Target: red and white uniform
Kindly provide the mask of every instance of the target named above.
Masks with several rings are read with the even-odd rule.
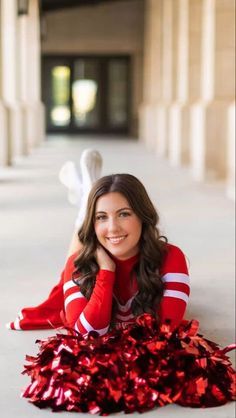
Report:
[[[63,326],[65,317],[68,325],[83,334],[87,334],[90,330],[96,330],[102,335],[108,331],[110,325],[112,306],[112,298],[116,299],[118,309],[116,315],[117,326],[122,327],[133,320],[133,315],[131,311],[131,303],[138,291],[136,277],[132,281],[131,272],[139,256],[136,256],[124,261],[116,260],[116,270],[114,273],[106,270],[100,270],[96,278],[96,283],[90,300],[87,300],[80,291],[79,287],[72,282],[72,274],[74,270],[74,261],[78,254],[74,254],[68,260],[65,268],[58,283],[51,291],[47,299],[37,306],[33,307],[27,307],[22,309],[15,320],[6,325],[8,329],[15,330],[24,330],[56,328]],[[164,295],[161,302],[158,313],[163,324],[167,318],[171,322],[171,327],[174,328],[178,326],[182,319],[187,305],[189,294],[189,280],[185,257],[181,250],[177,247],[167,243],[168,252],[164,260],[161,270],[161,274],[164,285]]]
[[[74,261],[78,254],[74,254],[69,258],[63,273],[63,281],[64,303],[66,321],[68,325],[84,335],[93,330],[97,331],[100,335],[104,335],[109,329],[111,318],[113,297],[116,299],[118,309],[116,315],[116,321],[118,326],[122,326],[132,321],[134,317],[131,311],[131,304],[138,291],[137,279],[134,277],[132,281],[132,270],[138,259],[138,255],[125,261],[115,260],[116,266],[116,272],[104,270],[100,270],[97,275],[93,292],[89,300],[84,297],[79,288],[72,280],[72,275],[74,268]],[[158,312],[162,323],[169,319],[170,321],[172,330],[179,325],[184,315],[189,296],[189,279],[185,256],[179,248],[171,244],[167,244],[168,250],[161,269],[161,275],[164,285],[164,294]]]

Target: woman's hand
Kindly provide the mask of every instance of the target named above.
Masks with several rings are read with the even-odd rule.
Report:
[[[106,270],[114,272],[116,267],[116,266],[112,259],[111,258],[102,246],[100,246],[97,248],[96,255],[96,259],[99,266],[100,270]]]

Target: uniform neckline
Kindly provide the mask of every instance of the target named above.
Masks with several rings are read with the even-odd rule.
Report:
[[[137,254],[133,256],[123,260],[116,257],[112,255],[111,256],[114,261],[116,264],[117,265],[124,266],[128,265],[127,266],[133,265],[138,261],[140,254],[141,253],[137,253]]]

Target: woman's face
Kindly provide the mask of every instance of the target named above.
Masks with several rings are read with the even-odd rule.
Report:
[[[139,250],[139,242],[142,230],[142,224],[140,220],[131,208],[125,197],[120,192],[111,192],[100,197],[97,201],[95,211],[95,233],[100,244],[113,255],[117,258],[123,260],[127,259],[137,254]]]

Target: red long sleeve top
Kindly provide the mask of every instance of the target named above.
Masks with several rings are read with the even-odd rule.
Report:
[[[74,283],[72,279],[72,275],[74,268],[74,261],[78,254],[74,254],[68,260],[63,275],[64,308],[66,320],[68,325],[84,335],[93,330],[98,332],[100,335],[104,335],[109,329],[111,319],[113,296],[117,303],[117,310],[115,319],[116,325],[121,327],[134,320],[134,316],[131,310],[131,305],[134,298],[138,292],[138,285],[135,276],[132,278],[132,271],[134,266],[138,260],[138,255],[126,260],[115,260],[116,266],[115,272],[104,270],[100,270],[97,275],[95,285],[91,296],[89,300],[81,293],[79,286]],[[184,315],[189,296],[189,277],[185,257],[182,251],[177,247],[167,243],[167,252],[160,272],[162,280],[164,284],[164,292],[158,312],[162,324],[167,320],[170,320],[172,330],[179,325]]]
[[[61,327],[63,324],[62,317],[66,317],[67,323],[73,328],[85,335],[92,330],[98,331],[101,335],[106,333],[110,326],[113,298],[115,298],[117,303],[116,322],[119,327],[126,326],[127,322],[132,322],[134,318],[131,308],[132,301],[138,291],[137,281],[135,277],[132,278],[132,271],[135,264],[138,260],[138,256],[136,256],[124,261],[116,260],[116,272],[112,272],[104,270],[99,271],[91,298],[88,301],[81,292],[79,288],[72,280],[72,275],[74,268],[74,261],[78,254],[74,254],[68,260],[65,268],[57,285],[53,287],[47,299],[37,306],[31,307],[26,307],[21,310],[15,320],[6,325],[10,330],[24,330],[54,328]],[[184,255],[179,248],[171,244],[167,244],[167,252],[161,270],[161,277],[164,284],[164,294],[158,312],[162,323],[169,319],[173,328],[177,327],[182,320],[188,300],[189,294],[189,280],[187,267]]]

